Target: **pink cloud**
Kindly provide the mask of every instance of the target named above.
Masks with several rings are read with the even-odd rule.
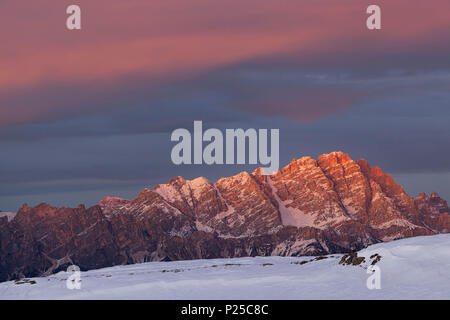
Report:
[[[423,50],[423,47],[439,43],[443,33],[448,40],[450,2],[446,0],[435,0],[432,6],[422,1],[413,5],[407,0],[388,1],[384,0],[375,1],[382,7],[383,30],[372,33],[365,28],[365,8],[374,1],[349,1],[324,0],[319,2],[258,0],[241,1],[233,0],[167,0],[163,1],[121,0],[81,0],[76,2],[82,7],[82,31],[69,31],[65,29],[65,8],[73,1],[35,0],[24,4],[16,0],[7,0],[0,3],[0,20],[5,27],[0,29],[0,37],[3,41],[4,49],[0,50],[0,101],[3,105],[0,111],[0,127],[30,121],[43,114],[56,112],[65,106],[61,103],[32,107],[16,103],[4,104],[13,100],[15,93],[53,83],[94,83],[99,87],[119,85],[114,82],[121,77],[132,74],[145,74],[147,78],[156,81],[169,81],[174,78],[195,75],[210,69],[269,56],[273,57],[294,56],[299,60],[316,55],[348,59],[353,47],[359,56],[378,52],[384,54]],[[336,97],[345,106],[347,99]]]

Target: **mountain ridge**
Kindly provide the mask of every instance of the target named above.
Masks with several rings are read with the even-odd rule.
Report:
[[[186,181],[181,175],[151,189],[144,188],[133,200],[105,196],[98,204],[87,209],[82,204],[75,208],[56,208],[44,203],[32,208],[25,204],[10,222],[0,220],[0,280],[47,274],[61,270],[69,264],[77,264],[83,270],[115,265],[150,261],[271,255],[297,256],[347,252],[363,248],[374,243],[415,236],[450,232],[449,204],[436,193],[419,195],[415,200],[388,174],[378,167],[372,167],[363,159],[355,161],[341,151],[319,156],[317,160],[310,157],[295,159],[271,176],[262,175],[259,168],[250,173],[244,171],[231,177],[222,177],[214,183],[202,177]]]

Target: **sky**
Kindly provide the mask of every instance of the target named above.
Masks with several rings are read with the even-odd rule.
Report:
[[[414,198],[418,193],[436,191],[450,201],[450,25],[448,0],[417,1],[351,0],[277,0],[172,0],[156,1],[128,0],[65,1],[45,0],[0,0],[0,190],[0,211],[17,211],[23,203],[34,205],[44,202],[60,206],[94,205],[104,196],[134,198],[141,189],[163,183],[178,175],[188,178],[204,176],[211,180],[255,169],[256,165],[173,165],[169,155],[174,144],[169,136],[175,128],[193,129],[193,120],[202,120],[205,128],[278,128],[280,132],[280,165],[285,166],[291,159],[338,151],[346,152],[354,159],[364,158],[391,174]],[[75,2],[80,6],[82,29],[69,31],[66,27],[66,8]],[[368,30],[366,9],[372,3],[381,7],[381,30]]]

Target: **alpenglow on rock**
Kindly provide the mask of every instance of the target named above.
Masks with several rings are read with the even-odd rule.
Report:
[[[153,190],[145,189],[133,200],[108,197],[101,200],[99,204],[87,209],[82,204],[76,208],[56,208],[44,203],[32,208],[24,204],[13,218],[0,217],[0,281],[24,277],[46,275],[66,269],[68,265],[75,264],[85,270],[117,265],[154,261],[277,255],[286,256],[315,255],[347,252],[360,249],[375,243],[408,237],[450,232],[449,205],[435,192],[431,196],[421,194],[414,200],[390,176],[377,167],[371,167],[366,160],[355,161],[342,152],[334,152],[315,159],[307,157],[295,160],[271,176],[262,175],[260,168],[251,173],[243,172],[231,177],[220,179],[214,183],[202,177],[192,180],[177,177],[164,184],[156,185]]]

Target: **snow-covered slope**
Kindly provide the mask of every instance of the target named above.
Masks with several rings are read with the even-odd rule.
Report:
[[[263,257],[166,262],[154,262],[93,270],[81,273],[82,285],[80,290],[70,290],[66,288],[67,273],[63,272],[46,277],[17,282],[12,281],[0,283],[0,299],[208,299],[450,299],[450,234],[432,236],[411,238],[373,245],[357,253],[359,257],[366,257],[366,262],[356,266],[338,264],[343,255],[331,255],[319,259],[312,257]],[[366,283],[369,276],[367,269],[376,253],[382,257],[378,263],[381,273],[381,289],[368,290]]]

